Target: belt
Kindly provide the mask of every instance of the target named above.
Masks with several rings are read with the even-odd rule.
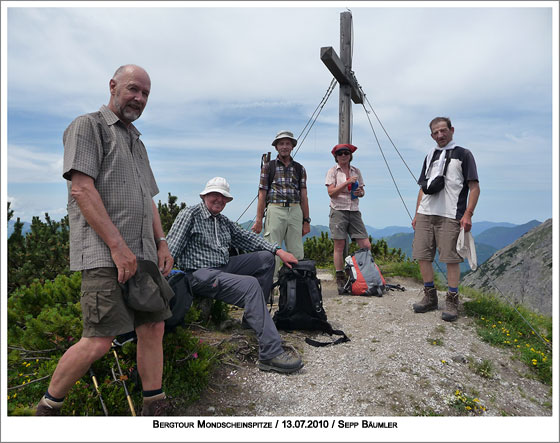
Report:
[[[297,202],[284,202],[280,203],[268,203],[269,207],[270,206],[288,207],[298,205],[301,203]]]

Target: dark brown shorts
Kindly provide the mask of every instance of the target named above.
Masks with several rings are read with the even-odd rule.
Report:
[[[459,263],[463,262],[463,258],[457,253],[456,248],[457,241],[460,230],[460,221],[441,216],[418,214],[417,213],[413,244],[413,259],[417,260],[433,262],[436,251],[436,246],[439,253],[439,260],[444,263]]]
[[[361,239],[369,237],[362,219],[360,211],[338,210],[331,208],[329,216],[329,226],[332,238],[339,240],[346,240],[347,236],[350,235],[351,239]]]
[[[125,303],[122,290],[117,280],[117,269],[110,267],[101,267],[82,271],[81,304],[83,319],[83,337],[111,337],[132,331],[142,324],[163,321],[172,314],[169,309],[156,312],[141,312],[130,309]]]

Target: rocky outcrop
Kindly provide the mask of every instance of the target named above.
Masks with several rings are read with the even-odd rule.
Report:
[[[552,309],[552,218],[548,220],[528,232],[513,243],[498,251],[474,272],[467,274],[462,280],[460,284],[487,292],[502,293],[511,301],[525,306],[546,315],[551,315]]]

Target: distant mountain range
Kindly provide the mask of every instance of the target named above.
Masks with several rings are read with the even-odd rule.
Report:
[[[483,221],[473,223],[472,232],[474,236],[479,266],[488,259],[498,250],[514,242],[523,235],[542,223],[537,220],[533,220],[527,223],[520,225],[504,222],[493,222]],[[375,240],[384,239],[390,248],[400,248],[408,257],[412,258],[412,250],[413,230],[411,226],[389,226],[381,229],[366,225],[367,232]],[[311,225],[311,231],[304,238],[319,236],[324,232],[331,233],[327,225]],[[14,219],[8,221],[8,237],[13,233]],[[466,262],[461,264],[461,272],[466,273],[471,270]],[[29,232],[31,224],[23,221],[23,234]],[[250,229],[253,222],[249,220],[240,225],[245,229]],[[446,265],[440,264],[441,269],[446,273]]]
[[[504,222],[493,222],[483,221],[474,223],[471,231],[474,237],[477,255],[478,265],[482,264],[487,260],[498,250],[510,244],[535,227],[542,223],[537,220],[533,220],[529,222],[521,225]],[[366,225],[366,229],[369,235],[375,240],[384,239],[390,248],[400,248],[408,257],[412,258],[412,243],[414,235],[412,227],[394,226],[390,226],[380,229]],[[320,236],[322,231],[330,234],[328,226],[320,225],[311,225],[311,231],[304,238],[316,236]],[[471,270],[466,260],[461,266],[461,273],[464,274]],[[438,261],[438,254],[436,254],[436,261],[443,272],[446,273],[446,266]],[[246,229],[251,227],[251,220],[240,225]]]
[[[12,234],[14,230],[14,226],[16,222],[16,221],[12,219],[8,221],[8,238]],[[24,235],[31,230],[31,223],[27,222],[23,222],[22,233]]]
[[[542,223],[536,220],[533,220],[523,225],[514,225],[510,227],[492,227],[483,231],[479,234],[474,234],[476,242],[481,243],[495,247],[496,249],[500,249],[514,242],[520,237],[535,227]]]
[[[510,244],[535,227],[542,223],[536,220],[533,220],[522,225],[516,225],[509,223],[475,222],[471,231],[474,237],[478,264],[482,264],[488,259],[498,250]],[[384,238],[390,248],[400,248],[408,257],[412,258],[412,243],[414,235],[412,231],[409,233],[398,233]],[[466,261],[460,265],[461,273],[470,272],[470,267]],[[446,266],[440,263],[436,254],[436,261],[445,274],[446,272]]]

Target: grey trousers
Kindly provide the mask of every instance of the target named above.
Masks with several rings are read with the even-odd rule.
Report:
[[[208,297],[244,308],[244,316],[249,326],[255,331],[259,344],[259,360],[267,360],[275,357],[283,352],[282,340],[267,309],[264,294],[269,294],[272,286],[275,261],[274,255],[267,251],[261,251],[230,257],[229,262],[224,266],[217,268],[202,268],[187,274],[194,294],[198,296]]]

